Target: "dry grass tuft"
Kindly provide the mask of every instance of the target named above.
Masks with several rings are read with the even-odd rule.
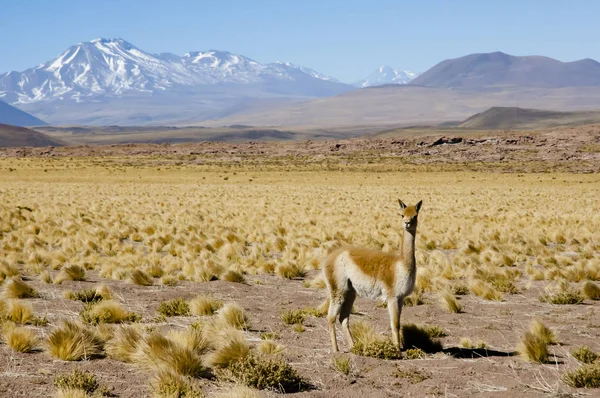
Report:
[[[584,299],[581,293],[577,290],[570,288],[566,290],[558,292],[548,293],[539,297],[540,302],[546,302],[560,305],[579,304],[583,303]]]
[[[167,317],[178,316],[190,316],[190,308],[188,303],[182,298],[177,298],[169,301],[161,302],[157,310],[158,313]]]
[[[2,336],[5,343],[14,350],[18,352],[27,353],[34,351],[39,346],[39,339],[34,331],[30,329],[22,327],[18,327],[13,324],[4,324]]]
[[[103,295],[102,295],[95,289],[83,289],[78,292],[74,292],[68,291],[65,293],[65,297],[71,300],[78,301],[85,303],[95,303],[100,301],[104,299]]]
[[[16,299],[27,298],[33,298],[40,297],[36,290],[20,279],[16,278],[11,278],[4,283],[3,294],[4,298],[12,298]]]
[[[548,359],[548,344],[546,340],[541,336],[535,334],[528,330],[523,337],[517,348],[518,351],[524,359],[530,362],[541,363],[546,363]]]
[[[244,311],[242,307],[235,303],[226,303],[218,312],[218,320],[223,323],[227,325],[231,326],[237,329],[241,329],[245,330],[249,328],[249,320]]]
[[[84,322],[94,325],[102,323],[109,323],[113,324],[118,323],[122,323],[135,322],[141,319],[140,315],[127,311],[120,303],[111,300],[108,300],[97,303],[87,305],[80,314]]]
[[[448,292],[442,292],[440,295],[440,301],[443,307],[449,311],[451,313],[461,313],[462,311],[462,307],[456,298],[452,293]]]
[[[411,323],[407,323],[402,326],[403,341],[405,349],[415,348],[419,348],[428,353],[433,353],[441,351],[443,347],[440,341],[432,338],[432,334],[439,335],[437,328],[423,328]]]
[[[248,355],[240,360],[233,362],[228,366],[226,371],[219,372],[220,378],[240,383],[259,389],[267,389],[276,390],[285,393],[299,392],[308,385],[291,366],[281,358],[275,357],[265,357],[254,355]]]
[[[207,316],[212,315],[221,308],[223,307],[223,301],[207,296],[198,296],[189,301],[189,310],[192,315],[201,316]]]
[[[583,365],[575,370],[567,372],[563,375],[563,381],[568,385],[575,388],[600,388],[600,365]]]
[[[300,309],[290,310],[283,311],[280,315],[280,319],[286,324],[290,325],[303,324],[305,320],[306,315],[304,311]]]
[[[354,342],[351,352],[357,355],[385,359],[399,359],[403,356],[400,350],[391,340],[384,338],[375,332],[374,328],[366,322],[362,321],[355,321],[350,324],[350,329]]]
[[[223,368],[228,367],[231,363],[243,360],[245,358],[249,355],[250,351],[249,345],[241,331],[231,327],[216,331],[212,344],[215,350],[208,355],[207,360],[212,367],[219,367]]]
[[[156,332],[143,337],[138,343],[136,352],[131,355],[132,362],[136,363],[148,369],[161,370],[175,373],[179,375],[195,377],[201,377],[205,375],[206,371],[201,359],[199,353],[173,341]]]
[[[584,284],[583,289],[583,293],[588,299],[593,300],[600,300],[600,287],[594,283],[590,281],[589,281]]]
[[[219,278],[222,280],[230,282],[239,283],[245,283],[245,279],[243,275],[242,274],[238,272],[233,270],[230,270],[226,272]]]
[[[31,305],[28,303],[22,302],[19,300],[10,300],[7,305],[3,315],[5,319],[20,324],[26,324],[31,322],[35,319],[33,315],[33,311]]]
[[[551,345],[558,344],[556,337],[554,332],[546,326],[538,319],[534,319],[530,325],[530,332],[535,335],[543,339],[546,343]]]
[[[76,368],[72,373],[55,377],[54,385],[60,390],[66,391],[73,390],[77,390],[82,391],[86,394],[91,395],[100,387],[96,377],[93,373],[86,371],[82,371]]]
[[[112,296],[111,292],[109,288],[106,284],[101,284],[97,286],[95,290],[96,290],[97,295],[101,296],[104,300],[110,300]]]
[[[137,350],[139,342],[142,338],[142,334],[137,327],[129,325],[122,325],[115,329],[112,338],[106,342],[106,352],[108,356],[114,359],[129,363],[133,361],[133,355]]]
[[[488,283],[480,280],[474,280],[470,282],[469,288],[472,293],[479,297],[485,299],[483,300],[501,301],[503,300],[503,296],[495,287]]]
[[[76,281],[86,281],[86,272],[84,268],[78,265],[74,264],[69,266],[63,267],[60,273],[57,277],[55,281],[56,284],[59,284],[67,280]]]
[[[291,279],[299,278],[304,277],[305,273],[304,269],[296,263],[292,263],[288,264],[282,264],[278,265],[275,269],[275,273],[282,278]]]
[[[593,352],[589,347],[585,346],[581,346],[572,351],[572,356],[582,363],[587,364],[591,364],[597,361],[600,357],[597,353]]]
[[[100,357],[103,355],[103,350],[104,346],[102,341],[94,332],[83,325],[69,320],[64,320],[61,325],[53,329],[48,336],[47,341],[48,350],[52,356],[67,361],[75,361]]]
[[[282,353],[285,350],[285,346],[278,344],[271,340],[265,340],[260,344],[259,349],[262,353],[267,354],[274,355]]]
[[[137,269],[131,272],[130,279],[131,283],[142,286],[152,286],[154,282],[153,277],[141,270]]]
[[[163,370],[159,370],[155,374],[150,384],[151,390],[154,397],[159,398],[201,398],[202,396],[200,388],[193,379],[176,374],[175,373]]]
[[[335,370],[339,372],[344,375],[349,375],[351,371],[351,362],[349,357],[345,355],[341,355],[337,356],[332,357],[332,364]]]

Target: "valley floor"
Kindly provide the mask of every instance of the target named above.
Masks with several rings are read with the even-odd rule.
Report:
[[[0,347],[0,396],[42,397],[56,392],[55,378],[78,368],[93,372],[100,384],[121,397],[145,397],[158,393],[151,380],[157,371],[172,365],[147,365],[152,354],[133,344],[137,359],[129,363],[112,354],[78,362],[63,361],[52,355],[47,342],[64,319],[80,321],[107,346],[114,345],[117,326],[106,324],[107,316],[91,323],[83,303],[71,299],[74,293],[105,284],[120,307],[138,315],[132,324],[144,339],[156,332],[182,345],[219,376],[213,357],[225,337],[218,335],[218,315],[160,316],[161,303],[180,298],[189,303],[199,295],[242,306],[250,324],[242,333],[251,353],[262,351],[267,332],[283,353],[260,355],[284,358],[310,386],[295,395],[308,397],[481,396],[519,397],[585,393],[564,383],[564,374],[582,366],[570,353],[583,345],[600,352],[600,301],[591,300],[583,286],[600,281],[600,214],[600,183],[597,144],[592,136],[584,143],[557,141],[557,147],[539,147],[533,139],[505,143],[501,160],[488,142],[432,145],[436,140],[420,139],[392,150],[407,157],[390,154],[394,139],[316,143],[276,144],[211,144],[2,150],[0,161],[0,273],[2,280],[3,343]],[[418,290],[402,314],[402,322],[435,327],[443,348],[415,359],[385,360],[346,353],[331,355],[326,320],[315,310],[306,311],[302,326],[285,324],[284,311],[317,308],[326,297],[319,269],[326,252],[342,244],[356,244],[384,250],[396,250],[400,241],[398,198],[410,204],[423,200],[417,238]],[[558,344],[550,345],[544,363],[530,362],[516,351],[534,318],[553,330]],[[381,339],[389,335],[387,310],[371,299],[358,299],[350,322],[371,324]],[[7,331],[13,327],[29,329],[37,335],[39,349],[23,354],[7,345]],[[198,377],[186,382],[199,386],[205,397],[229,393],[234,384],[221,378]],[[16,298],[10,280],[20,276],[38,295]],[[442,292],[452,292],[463,310],[454,314],[439,300]],[[203,331],[206,344],[202,350],[186,345],[194,327]],[[35,319],[14,318],[12,309],[19,304],[31,309]],[[476,145],[482,146],[492,162],[466,155]],[[560,294],[581,299],[579,304],[551,304]],[[335,366],[333,358],[349,359],[348,375]],[[432,151],[433,161],[410,153],[410,149]],[[141,286],[138,270],[150,281]],[[83,271],[77,279],[66,269]],[[348,351],[340,329],[342,351]],[[319,144],[323,150],[301,149]],[[538,159],[532,150],[548,155]],[[561,155],[571,152],[579,161]]]

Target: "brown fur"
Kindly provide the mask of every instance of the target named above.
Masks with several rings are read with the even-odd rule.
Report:
[[[402,257],[393,253],[383,252],[366,248],[351,247],[346,249],[353,260],[363,273],[375,279],[382,281],[388,289],[393,289],[395,278],[395,265]]]

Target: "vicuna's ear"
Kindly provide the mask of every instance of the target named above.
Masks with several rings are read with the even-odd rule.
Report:
[[[422,205],[422,202],[424,201],[420,200],[416,205],[415,207],[418,214],[418,212],[419,212]]]
[[[407,207],[399,198],[398,200],[399,204],[401,209],[403,210]]]

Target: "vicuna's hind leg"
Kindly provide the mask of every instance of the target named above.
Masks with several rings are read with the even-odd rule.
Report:
[[[350,349],[353,347],[353,339],[350,332],[349,327],[349,319],[356,296],[356,293],[354,289],[350,287],[346,294],[342,303],[340,314],[340,322],[345,333],[347,338]]]
[[[331,339],[332,348],[334,352],[338,352],[339,350],[336,336],[335,323],[336,319],[340,313],[342,307],[341,303],[334,299],[334,297],[331,297],[330,300],[328,313],[327,318],[329,326],[329,330]]]

